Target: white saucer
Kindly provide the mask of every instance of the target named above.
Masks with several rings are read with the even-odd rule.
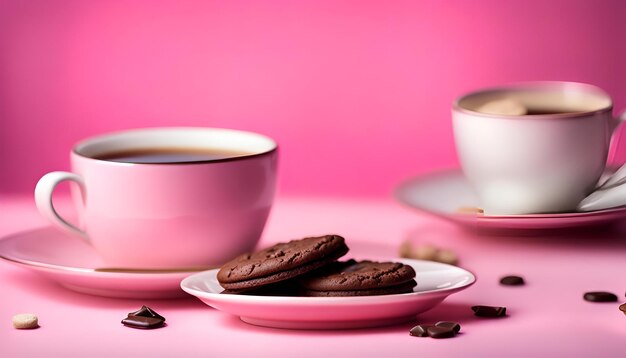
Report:
[[[177,272],[159,272],[125,269],[106,268],[104,261],[98,254],[93,247],[81,239],[69,236],[51,227],[47,227],[18,233],[0,239],[0,258],[17,265],[45,276],[74,291],[101,296],[124,298],[164,298],[185,297],[184,292],[180,290],[179,284],[182,279],[195,271]]]
[[[411,265],[417,273],[416,279],[418,283],[413,293],[373,296],[341,297],[293,297],[222,294],[223,288],[219,285],[216,276],[218,270],[210,270],[194,274],[184,279],[180,285],[184,291],[197,297],[208,305],[229,314],[239,316],[242,321],[250,324],[276,328],[299,329],[333,329],[360,328],[395,324],[414,320],[416,315],[433,308],[447,297],[468,287],[475,282],[475,275],[459,267],[428,261],[401,259],[390,259]]]
[[[499,216],[463,214],[457,212],[460,207],[481,207],[479,200],[472,190],[471,186],[460,170],[456,169],[438,172],[412,178],[404,182],[397,187],[394,194],[397,200],[415,209],[446,219],[463,226],[475,229],[515,230],[562,229],[585,227],[611,223],[626,217],[626,207],[621,207],[610,209],[588,212],[579,212],[548,214],[518,215],[503,215]]]

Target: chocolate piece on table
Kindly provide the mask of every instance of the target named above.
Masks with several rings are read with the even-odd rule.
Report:
[[[453,328],[449,327],[437,326],[431,326],[427,328],[428,335],[433,338],[449,338],[454,337],[456,333]]]
[[[626,316],[626,303],[623,303],[625,304],[621,304],[619,307],[619,310],[623,312]]]
[[[417,325],[411,329],[409,333],[411,336],[420,337],[428,337],[429,335],[427,331],[427,329],[432,326],[430,325]]]
[[[150,308],[144,305],[138,310],[127,314],[129,315],[127,316],[136,316],[149,317],[161,319],[164,321],[166,320],[165,318]]]
[[[455,333],[458,333],[460,331],[461,327],[457,322],[447,321],[440,321],[436,323],[435,326],[441,327],[445,327],[453,329]]]
[[[506,276],[501,278],[500,280],[500,284],[509,286],[513,286],[524,285],[525,283],[524,279],[520,276],[510,275],[511,276]]]
[[[595,302],[616,302],[618,297],[614,294],[609,292],[601,291],[593,291],[591,292],[586,292],[583,297],[586,301]]]
[[[474,312],[475,316],[491,318],[502,317],[506,316],[506,307],[505,307],[477,305],[471,307]]]
[[[130,316],[130,315],[121,321],[121,323],[128,327],[146,329],[151,329],[160,327],[164,325],[164,321],[165,320],[153,317],[137,316]]]

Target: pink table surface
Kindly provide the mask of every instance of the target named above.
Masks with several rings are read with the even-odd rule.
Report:
[[[344,235],[350,243],[373,243],[395,247],[408,237],[417,242],[428,242],[455,249],[461,257],[461,266],[475,272],[478,282],[467,290],[452,296],[436,308],[416,318],[415,323],[373,329],[330,331],[306,331],[271,329],[245,324],[237,318],[210,308],[194,298],[175,300],[126,300],[95,297],[68,291],[26,270],[0,261],[0,357],[36,356],[42,357],[150,356],[245,356],[258,357],[391,356],[395,357],[440,356],[623,356],[626,345],[626,318],[613,303],[589,303],[582,299],[583,292],[594,290],[613,291],[625,302],[626,278],[626,227],[610,231],[578,232],[559,235],[524,237],[486,237],[460,230],[450,224],[403,207],[389,199],[357,199],[286,197],[277,199],[262,244],[310,235],[334,232]],[[0,197],[0,236],[47,224],[38,215],[30,197]],[[147,331],[129,329],[119,323],[126,313],[139,308],[142,304],[148,304],[167,318],[168,327]],[[430,323],[438,320],[454,320],[462,324],[462,334],[452,339],[440,340],[410,337],[407,331],[416,323]],[[474,304],[507,305],[509,317],[492,320],[474,317],[470,309]],[[18,312],[32,312],[39,315],[41,328],[22,332],[12,328],[11,317]],[[500,276],[514,273],[522,274],[528,282],[525,287],[504,287],[497,284]],[[59,205],[67,210],[68,202],[62,201]]]

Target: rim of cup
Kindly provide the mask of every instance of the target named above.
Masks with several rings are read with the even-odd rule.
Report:
[[[518,82],[500,86],[485,88],[467,93],[457,98],[453,103],[453,111],[469,114],[473,116],[477,116],[493,118],[508,118],[512,119],[524,117],[526,119],[564,118],[568,119],[582,117],[587,117],[598,113],[611,112],[613,108],[613,103],[611,97],[603,90],[597,86],[585,83],[562,81],[528,81],[526,82]],[[590,97],[595,97],[595,100],[604,104],[589,110],[572,112],[543,114],[523,115],[491,114],[477,111],[464,107],[464,103],[473,98],[480,96],[487,96],[491,94],[510,92],[521,92],[530,90],[543,90],[547,92],[564,93],[571,95],[586,95]]]
[[[209,127],[149,127],[116,131],[83,139],[72,148],[72,154],[81,158],[116,165],[140,165],[144,166],[169,165],[185,165],[215,163],[242,160],[267,155],[277,151],[278,145],[276,141],[265,135],[254,132],[241,130]],[[136,163],[118,162],[95,158],[100,155],[112,152],[148,148],[174,148],[241,151],[247,154],[218,159],[198,161],[188,161],[168,163]]]

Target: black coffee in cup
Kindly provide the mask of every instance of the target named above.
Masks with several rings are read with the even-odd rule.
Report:
[[[527,106],[525,115],[547,115],[560,114],[573,113],[582,112],[580,111],[574,111],[570,109],[562,108],[561,109],[557,108],[536,108],[528,107]]]
[[[245,156],[253,153],[223,149],[182,148],[164,148],[146,148],[130,149],[122,151],[108,152],[94,156],[94,159],[124,163],[163,164],[188,163],[212,161],[216,161],[236,157]]]

